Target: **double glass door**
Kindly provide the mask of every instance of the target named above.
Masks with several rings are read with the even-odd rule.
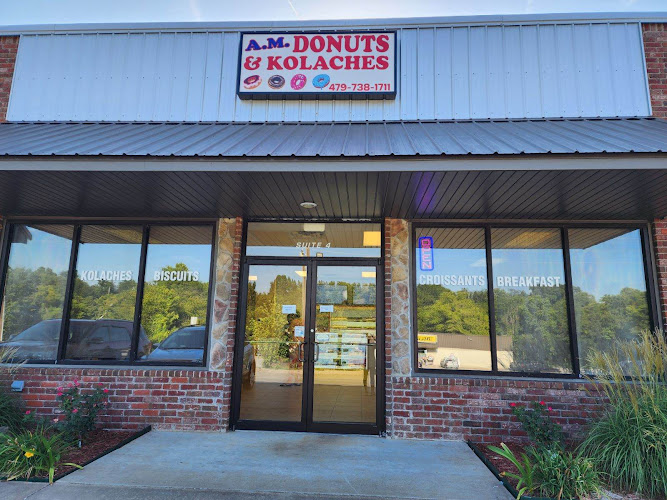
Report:
[[[378,429],[378,368],[380,361],[378,346],[378,261],[360,262],[319,262],[315,259],[303,259],[298,261],[286,260],[252,262],[246,265],[245,313],[240,325],[243,336],[242,351],[242,366],[235,372],[239,381],[235,409],[235,428],[356,432],[375,433]]]

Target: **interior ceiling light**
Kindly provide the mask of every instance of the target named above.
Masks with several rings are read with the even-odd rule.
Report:
[[[312,209],[317,207],[317,205],[315,202],[309,201],[305,201],[300,203],[300,206],[305,209]]]

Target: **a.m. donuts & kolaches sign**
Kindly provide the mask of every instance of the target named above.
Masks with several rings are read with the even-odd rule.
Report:
[[[237,92],[240,98],[321,98],[325,96],[347,95],[361,97],[394,98],[396,94],[396,33],[391,31],[375,32],[257,33],[241,33]]]

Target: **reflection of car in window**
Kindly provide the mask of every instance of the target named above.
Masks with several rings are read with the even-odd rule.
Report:
[[[66,357],[70,359],[101,360],[114,360],[127,359],[130,351],[133,321],[108,319],[100,320],[90,320],[72,319],[69,323]],[[14,357],[18,359],[45,360],[55,359],[60,332],[61,319],[52,319],[39,322],[11,338],[8,342],[0,343],[0,349],[12,349],[16,351]],[[138,349],[140,355],[150,351],[151,345],[143,328],[141,328]]]
[[[140,358],[146,361],[158,361],[165,362],[170,361],[202,363],[204,350],[206,328],[203,326],[192,326],[181,328],[171,333],[164,341],[157,345],[154,351]]]

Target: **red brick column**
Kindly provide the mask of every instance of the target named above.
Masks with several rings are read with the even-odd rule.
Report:
[[[392,304],[391,289],[392,278],[391,265],[391,219],[385,219],[384,236],[384,314],[385,370],[385,422],[387,434],[391,435],[392,423],[393,398],[392,377],[392,358],[391,343],[392,337],[391,308]]]
[[[19,41],[19,36],[9,36],[5,37],[0,37],[0,122],[6,121],[6,117],[8,106],[11,87],[15,64]]]
[[[659,291],[659,303],[663,321],[663,325],[667,325],[667,219],[656,219],[653,224],[653,232],[654,248],[657,273],[657,279]]]
[[[652,110],[653,116],[665,119],[667,114],[667,24],[663,23],[647,23],[642,25],[644,49],[645,53]]]

